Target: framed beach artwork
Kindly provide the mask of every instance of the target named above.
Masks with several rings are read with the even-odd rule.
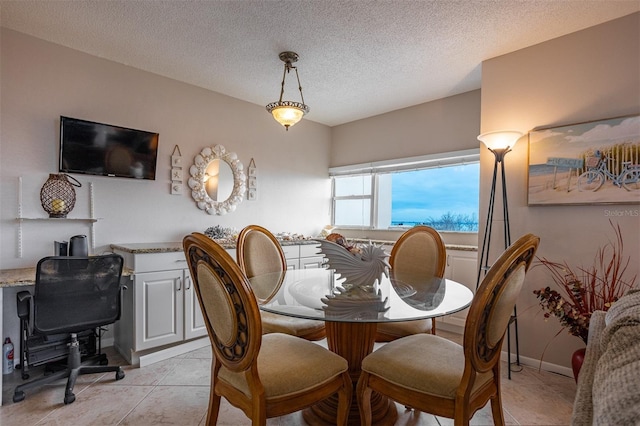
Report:
[[[635,115],[556,127],[532,130],[529,135],[528,205],[607,204],[640,204],[640,115]]]

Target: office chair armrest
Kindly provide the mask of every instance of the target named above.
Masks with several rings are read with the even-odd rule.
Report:
[[[32,298],[32,294],[28,291],[21,291],[16,294],[17,310],[17,314],[19,318],[25,320],[29,319],[30,313],[30,306]]]

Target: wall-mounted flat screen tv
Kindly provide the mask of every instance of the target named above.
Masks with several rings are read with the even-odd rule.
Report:
[[[127,128],[61,116],[60,121],[60,159],[59,168],[60,172],[155,180],[158,143],[158,133]]]

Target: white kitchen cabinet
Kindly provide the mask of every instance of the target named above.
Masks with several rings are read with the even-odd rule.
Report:
[[[114,331],[115,346],[130,363],[137,364],[140,356],[156,349],[164,349],[207,335],[206,328],[183,252],[151,253],[133,253],[116,250],[115,251],[124,257],[126,267],[134,271],[123,295],[123,299],[121,319],[115,324]]]
[[[324,255],[320,254],[319,244],[303,244],[299,245],[283,245],[282,248],[284,253],[287,266],[287,269],[300,269],[319,268],[323,267]]]
[[[299,261],[300,253],[300,245],[283,245],[282,248],[286,261],[287,269],[299,269],[300,265]]]
[[[477,277],[477,259],[478,253],[474,250],[463,250],[447,249],[447,253],[445,277],[462,284],[466,286],[475,294],[475,285]],[[464,328],[468,309],[438,319],[437,322],[440,322]]]
[[[135,274],[133,283],[134,303],[133,307],[135,319],[135,344],[134,349],[138,351],[178,342],[184,340],[184,295],[183,291],[184,271],[180,270],[165,271]]]
[[[307,245],[300,245],[299,269],[324,268],[324,255],[320,253],[320,244],[309,244]]]
[[[136,350],[143,350],[204,336],[207,334],[206,328],[202,314],[191,279],[189,269],[136,274],[134,280],[135,299],[141,301],[140,308],[135,310],[135,346]]]
[[[197,297],[190,274],[190,272],[187,268],[184,272],[184,316],[185,322],[184,326],[185,340],[207,335],[207,332],[202,312]]]

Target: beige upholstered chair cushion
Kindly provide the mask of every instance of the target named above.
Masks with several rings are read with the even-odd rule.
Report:
[[[301,337],[312,331],[318,331],[324,329],[324,322],[316,320],[307,320],[299,318],[290,317],[269,312],[261,311],[262,326],[263,334],[278,333],[283,333]]]
[[[432,327],[432,320],[427,320],[407,321],[399,322],[378,323],[377,328],[377,332],[380,333],[397,338],[415,334],[425,333],[430,331]]]
[[[395,273],[395,277],[401,281],[406,283],[421,282],[426,277],[432,277],[437,274],[438,260],[436,256],[432,255],[431,259],[425,258],[425,253],[429,253],[434,254],[438,253],[438,244],[432,235],[425,233],[415,233],[404,240],[394,251],[393,268]]]
[[[280,254],[277,247],[272,243],[268,236],[260,232],[252,232],[247,237],[245,241],[245,270],[247,277],[252,277],[268,273],[277,272],[281,271],[280,262]]]
[[[502,293],[498,298],[495,306],[491,315],[487,321],[487,339],[489,346],[494,347],[503,338],[511,316],[513,312],[517,297],[519,296],[525,278],[526,270],[526,265],[522,262],[509,276],[502,289]]]
[[[258,357],[258,368],[260,379],[264,386],[267,400],[293,393],[299,392],[311,387],[317,387],[318,383],[331,380],[337,375],[348,369],[347,361],[343,358],[317,344],[285,334],[275,333],[262,336],[262,343]],[[241,391],[246,395],[250,396],[249,388],[244,373],[234,373],[222,367],[219,373],[219,379],[223,380]]]
[[[460,384],[465,365],[464,350],[462,346],[441,337],[429,334],[417,334],[396,340],[391,344],[383,346],[365,358],[362,364],[362,370],[381,377],[386,380],[417,391],[454,400],[456,391]],[[492,371],[477,375],[473,391],[492,379]]]
[[[213,312],[205,312],[206,316],[211,319],[211,325],[221,342],[225,344],[231,344],[235,338],[237,331],[232,320],[233,314],[230,306],[232,302],[222,288],[223,284],[218,279],[206,264],[199,264],[197,268],[201,295],[205,309],[208,310],[210,306]]]

